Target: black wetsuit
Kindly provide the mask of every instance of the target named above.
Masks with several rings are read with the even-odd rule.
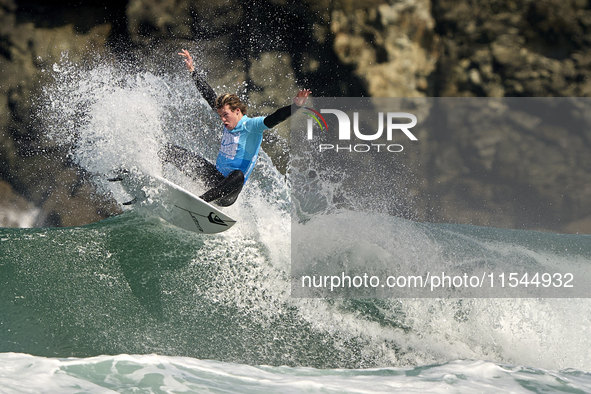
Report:
[[[240,170],[231,171],[226,177],[217,169],[215,165],[202,157],[181,147],[170,144],[166,146],[162,156],[164,161],[174,164],[186,174],[195,179],[201,179],[209,190],[200,197],[205,201],[212,202],[221,206],[228,206],[233,204],[241,191],[245,181],[244,173]],[[215,92],[200,73],[195,70],[192,74],[192,78],[201,94],[213,110],[216,111],[215,103],[216,99]],[[290,117],[293,109],[297,110],[299,107],[294,104],[280,108],[272,114],[264,118],[263,122],[266,127],[271,128]]]

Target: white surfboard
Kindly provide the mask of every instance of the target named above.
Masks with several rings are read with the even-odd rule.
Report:
[[[202,234],[212,234],[226,231],[237,222],[212,205],[204,201],[192,193],[173,183],[161,177],[137,172],[130,173],[122,172],[109,181],[120,181],[125,191],[134,198],[133,202],[142,204],[166,221],[176,226],[186,230]]]

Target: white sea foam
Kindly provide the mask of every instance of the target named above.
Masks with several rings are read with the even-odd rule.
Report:
[[[35,207],[31,204],[27,209],[16,209],[8,207],[0,207],[0,227],[5,227],[28,228],[33,227],[35,224],[40,212],[39,208]]]
[[[140,393],[177,392],[196,393],[203,392],[278,393],[390,393],[396,391],[408,393],[496,393],[500,392],[529,393],[533,390],[537,392],[591,392],[591,375],[575,370],[554,371],[480,361],[454,361],[443,364],[418,367],[353,370],[252,366],[180,357],[170,357],[155,355],[131,355],[101,356],[82,359],[65,359],[45,358],[13,353],[0,354],[0,385],[3,393],[96,393],[133,392]]]

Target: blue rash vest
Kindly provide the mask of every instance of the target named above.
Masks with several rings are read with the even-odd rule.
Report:
[[[269,128],[264,123],[265,117],[258,117],[250,118],[244,114],[234,129],[230,130],[224,127],[221,145],[216,162],[216,167],[224,176],[228,176],[233,170],[239,170],[243,172],[244,176],[244,182],[246,182],[256,163],[263,136],[263,132]]]

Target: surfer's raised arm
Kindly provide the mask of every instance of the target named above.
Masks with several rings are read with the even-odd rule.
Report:
[[[183,48],[179,54],[184,57],[187,70],[191,72],[191,75],[198,89],[203,97],[208,103],[213,110],[216,111],[216,94],[212,87],[206,82],[203,72],[195,70],[193,59],[189,52]]]
[[[216,111],[219,109],[216,105],[216,94],[212,87],[207,82],[203,73],[195,69],[193,59],[190,53],[187,50],[183,49],[178,54],[184,58],[187,70],[191,72],[191,75],[198,89],[213,110]],[[266,117],[264,122],[267,127],[271,128],[288,118],[291,114],[292,107],[294,104],[297,111],[298,107],[303,106],[311,92],[311,91],[307,89],[299,90],[293,101],[292,105],[281,108],[277,110],[272,114]]]

